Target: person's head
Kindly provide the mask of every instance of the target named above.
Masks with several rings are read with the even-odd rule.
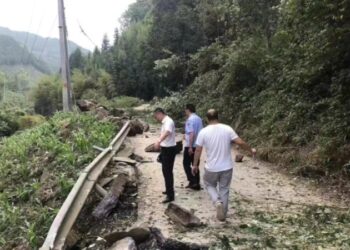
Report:
[[[154,111],[154,117],[158,122],[162,122],[162,121],[166,115],[165,111],[161,108],[156,108]]]
[[[209,109],[207,112],[207,115],[206,116],[209,123],[216,122],[218,122],[219,118],[219,114],[217,110],[213,109]]]
[[[185,113],[187,117],[191,115],[191,114],[196,112],[195,106],[192,104],[187,104],[185,107]]]

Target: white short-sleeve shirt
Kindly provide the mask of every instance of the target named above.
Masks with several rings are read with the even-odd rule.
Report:
[[[213,172],[219,172],[228,170],[233,168],[233,164],[232,155],[231,149],[232,141],[238,138],[238,136],[234,130],[230,126],[223,124],[216,124],[212,125],[209,125],[205,128],[201,130],[196,141],[196,145],[202,147],[206,150],[207,158],[205,167],[208,171]]]
[[[161,147],[171,147],[176,146],[176,139],[175,126],[174,122],[169,116],[165,116],[163,120],[162,121],[161,133],[163,134],[165,131],[169,131],[171,133],[166,137],[167,138],[160,143]]]

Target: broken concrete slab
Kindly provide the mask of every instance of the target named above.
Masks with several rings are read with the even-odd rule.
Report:
[[[190,211],[174,203],[170,203],[167,208],[165,212],[166,215],[174,222],[186,227],[195,227],[202,226],[203,224],[198,217],[194,215],[193,211]]]

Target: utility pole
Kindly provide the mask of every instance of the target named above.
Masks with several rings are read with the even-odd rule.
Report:
[[[72,90],[70,78],[70,70],[68,54],[67,37],[67,29],[65,17],[64,2],[63,0],[58,0],[59,23],[60,39],[60,44],[61,66],[61,72],[63,83],[63,110],[64,112],[68,112],[72,111]]]

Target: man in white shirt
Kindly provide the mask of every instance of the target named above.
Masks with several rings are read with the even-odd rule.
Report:
[[[233,170],[233,164],[231,148],[232,142],[238,145],[242,148],[250,152],[254,155],[256,154],[256,150],[243,141],[230,126],[219,123],[218,111],[212,109],[207,112],[207,117],[209,124],[207,127],[201,130],[197,138],[196,145],[195,157],[192,171],[194,175],[199,171],[199,161],[202,153],[202,149],[205,148],[207,156],[207,159],[205,167],[205,171],[203,179],[208,193],[216,207],[217,217],[218,220],[223,221],[226,219],[228,208],[229,193]]]
[[[161,156],[162,170],[165,182],[166,191],[163,193],[167,195],[167,198],[162,203],[167,203],[173,201],[175,197],[174,188],[174,182],[173,171],[174,163],[177,151],[176,143],[176,139],[175,126],[174,121],[168,116],[166,114],[163,109],[157,108],[154,112],[154,116],[157,121],[162,123],[161,134],[159,138],[155,144],[155,149],[161,149]]]

